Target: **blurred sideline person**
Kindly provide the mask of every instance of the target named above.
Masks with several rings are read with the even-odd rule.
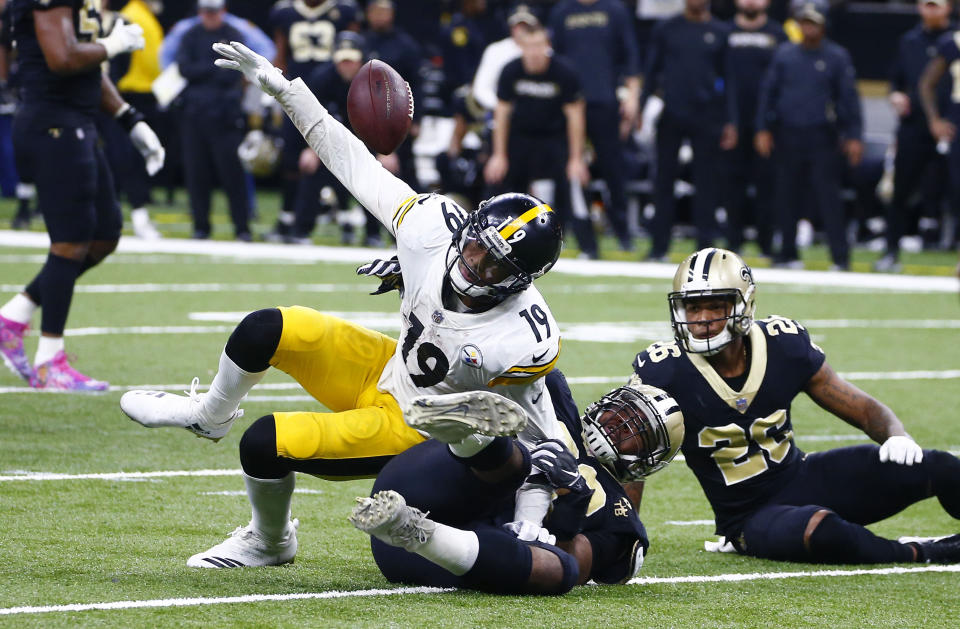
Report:
[[[359,11],[354,3],[341,0],[330,2],[322,0],[281,0],[272,7],[270,14],[270,26],[276,51],[273,62],[291,79],[300,77],[307,81],[314,72],[331,64],[337,34],[345,30],[359,30]],[[301,184],[300,155],[309,148],[288,118],[284,117],[280,127],[283,144],[281,163],[281,205],[276,224],[266,240],[277,241],[296,236],[293,232],[297,214],[301,209],[304,197]]]
[[[162,28],[145,0],[129,0],[115,16],[130,23],[139,25],[144,31],[145,47],[126,56],[118,56],[109,63],[110,74],[122,98],[143,114],[152,127],[159,129],[157,103],[151,89],[152,83],[160,74],[158,54],[163,38]],[[134,235],[144,239],[153,240],[161,238],[160,233],[150,219],[148,205],[151,200],[151,173],[148,173],[143,159],[130,142],[121,128],[114,124],[105,124],[101,127],[105,136],[105,151],[119,189],[125,196],[131,207],[130,217]]]
[[[216,56],[211,49],[213,42],[242,40],[242,33],[225,22],[226,0],[198,0],[197,9],[201,20],[183,35],[176,57],[180,73],[188,82],[182,93],[183,108],[180,116],[184,174],[193,220],[193,239],[208,239],[211,235],[211,196],[217,180],[226,194],[236,241],[252,241],[249,223],[250,201],[246,185],[247,178],[237,151],[243,139],[246,124],[242,106],[242,78],[218,71],[213,62]]]
[[[620,482],[641,486],[644,478],[669,463],[682,441],[683,420],[672,398],[652,387],[619,387],[588,408],[581,419],[563,374],[554,369],[545,379],[558,418],[564,423],[567,441],[544,441],[529,449],[519,441],[512,444],[516,455],[494,469],[469,467],[453,457],[441,441],[429,440],[395,457],[379,474],[369,498],[359,498],[350,520],[357,528],[370,534],[374,560],[389,581],[440,587],[462,587],[509,594],[540,593],[561,594],[592,579],[598,583],[624,583],[638,573],[650,544],[638,515],[639,493],[634,503]],[[514,497],[525,478],[527,483],[546,484],[557,496],[546,521],[520,523],[520,538],[515,534]]]
[[[899,119],[896,140],[892,202],[887,205],[886,230],[886,252],[874,265],[875,271],[899,271],[900,238],[904,235],[911,197],[920,191],[923,215],[939,217],[944,182],[945,159],[938,150],[937,141],[931,133],[919,94],[919,81],[930,60],[937,55],[937,43],[943,35],[952,29],[950,15],[952,7],[949,0],[917,0],[917,10],[920,16],[920,23],[900,38],[897,55],[891,74],[891,89],[889,100]],[[944,81],[938,85],[937,98],[940,109],[949,104],[951,86]]]
[[[471,89],[474,100],[486,110],[493,111],[497,104],[497,90],[500,74],[506,64],[520,57],[521,53],[520,37],[532,28],[540,25],[540,21],[527,4],[518,4],[509,14],[507,21],[510,31],[510,36],[492,43],[485,48],[475,73]]]
[[[639,55],[631,15],[619,0],[561,0],[552,8],[548,23],[555,52],[565,57],[577,72],[586,105],[586,133],[593,147],[599,172],[606,184],[609,194],[605,206],[607,218],[622,250],[633,251],[634,245],[626,218],[625,173],[623,166],[623,141],[637,123],[640,88]],[[620,102],[616,95],[621,75],[627,90],[627,96]]]
[[[513,455],[511,433],[528,443],[557,438],[561,430],[542,379],[556,364],[561,348],[558,326],[533,282],[556,264],[562,244],[561,222],[550,207],[525,194],[508,194],[490,198],[470,214],[445,195],[415,193],[406,183],[387,172],[362,142],[327,112],[300,78],[290,83],[269,61],[237,42],[214,45],[220,69],[235,70],[279,102],[329,170],[397,237],[397,260],[376,261],[357,272],[379,276],[380,267],[390,267],[402,286],[400,341],[311,309],[297,306],[265,309],[248,314],[232,333],[220,357],[219,367],[207,394],[196,393],[197,378],[188,397],[149,391],[130,391],[121,398],[122,411],[147,427],[178,426],[214,441],[224,437],[241,413],[237,405],[272,365],[290,375],[332,412],[279,412],[261,417],[246,430],[240,442],[240,458],[253,515],[249,525],[237,529],[226,541],[188,559],[188,566],[216,568],[291,563],[297,551],[296,521],[289,518],[296,471],[336,480],[376,475],[392,457],[433,435],[449,443],[449,449],[469,466],[497,467]],[[544,505],[545,489],[527,491],[528,501]],[[460,411],[478,408],[466,418]]]
[[[108,384],[80,373],[71,366],[64,350],[63,334],[77,278],[113,252],[121,234],[122,214],[114,196],[113,180],[98,140],[94,120],[98,109],[114,116],[127,131],[149,166],[163,164],[164,154],[161,144],[140,113],[121,98],[109,78],[101,73],[102,62],[145,46],[141,27],[118,22],[106,37],[101,37],[100,14],[88,4],[67,0],[19,0],[12,6],[14,39],[19,56],[22,104],[14,119],[14,144],[18,173],[37,185],[38,201],[51,242],[46,264],[25,289],[0,307],[0,349],[5,363],[35,388],[71,391],[104,391]],[[36,309],[42,308],[41,335],[32,367],[25,354],[22,340]]]
[[[353,198],[345,187],[322,163],[318,155],[305,143],[299,157],[299,165],[302,177],[296,207],[296,218],[293,230],[293,242],[305,243],[314,229],[318,212],[326,211],[335,214],[341,230],[341,244],[354,244],[354,227],[352,219]],[[321,103],[332,117],[352,131],[347,114],[348,92],[352,81],[365,61],[365,40],[361,34],[350,31],[339,33],[333,50],[332,63],[318,67],[306,80],[311,91],[319,96]],[[362,243],[366,246],[376,246],[380,245],[380,222],[368,212],[362,211],[366,228]],[[336,204],[334,208],[326,198],[321,201],[325,187],[332,189]]]
[[[737,9],[728,41],[728,65],[733,78],[738,113],[737,146],[726,153],[723,160],[729,170],[729,176],[725,178],[723,199],[727,215],[727,240],[729,249],[739,251],[743,245],[744,227],[747,223],[746,206],[748,187],[752,185],[754,190],[752,223],[757,229],[757,242],[763,255],[772,258],[772,242],[775,214],[774,198],[775,186],[775,170],[771,158],[758,156],[752,141],[754,134],[760,84],[778,46],[788,40],[782,26],[768,17],[769,0],[736,0]]]
[[[749,267],[734,252],[710,248],[693,253],[678,266],[668,300],[675,341],[655,343],[635,357],[633,382],[660,388],[675,399],[684,417],[685,437],[681,450],[715,512],[716,530],[739,553],[773,560],[824,563],[960,562],[960,534],[937,540],[898,541],[881,538],[865,528],[934,495],[949,516],[960,519],[960,459],[945,451],[920,449],[891,409],[840,377],[826,361],[824,353],[800,323],[777,315],[755,321],[757,287]],[[860,445],[807,454],[795,445],[790,409],[798,393],[805,392],[817,405],[862,431],[880,445]]]
[[[730,65],[728,38],[731,26],[711,16],[709,0],[686,0],[683,13],[665,20],[654,28],[649,46],[644,86],[640,102],[641,110],[650,96],[659,91],[664,102],[656,133],[656,173],[654,183],[655,215],[650,227],[652,239],[648,260],[665,262],[670,244],[676,203],[675,188],[679,163],[679,151],[684,139],[689,139],[693,150],[693,177],[696,190],[693,202],[693,217],[697,232],[698,247],[709,246],[715,238],[716,226],[715,213],[719,203],[720,166],[724,155],[738,145],[736,87]]]
[[[504,66],[498,82],[498,100],[494,115],[492,154],[484,168],[485,181],[495,190],[527,190],[534,180],[547,179],[553,181],[554,193],[553,205],[560,211],[565,226],[572,224],[580,248],[587,258],[598,258],[598,249],[592,225],[587,217],[576,217],[573,208],[573,194],[580,195],[583,206],[581,186],[590,180],[583,154],[585,135],[585,106],[577,74],[565,59],[552,55],[546,30],[541,26],[531,27],[519,37],[522,55]]]
[[[954,219],[954,233],[948,235],[951,247],[960,246],[960,143],[957,138],[957,127],[960,123],[960,92],[956,78],[960,73],[960,31],[952,31],[941,36],[937,43],[937,53],[924,70],[919,83],[919,94],[928,123],[930,132],[938,144],[938,151],[947,152],[947,169],[950,186],[950,204]],[[938,87],[948,70],[953,78],[949,101],[942,107]]]
[[[828,6],[825,0],[803,0],[793,5],[793,13],[802,33],[801,43],[784,43],[777,50],[761,86],[756,125],[755,148],[760,157],[768,157],[776,149],[778,225],[781,236],[781,245],[774,262],[781,267],[802,268],[796,244],[796,233],[805,188],[810,190],[826,233],[834,270],[849,270],[850,256],[841,192],[842,156],[854,167],[860,163],[863,151],[861,105],[855,82],[855,70],[847,50],[825,37]]]
[[[395,9],[393,0],[371,0],[367,5],[365,12],[368,28],[364,33],[368,57],[372,59],[378,59],[388,64],[407,80],[416,104],[420,99],[420,69],[424,59],[423,53],[418,43],[404,31],[395,26]],[[413,144],[419,133],[419,124],[422,113],[415,107],[413,122],[407,136],[401,144],[392,154],[377,156],[388,171],[398,176],[414,189],[420,189],[413,152]],[[369,246],[380,246],[379,227],[374,220],[367,220]],[[377,232],[375,237],[371,237],[370,228]]]

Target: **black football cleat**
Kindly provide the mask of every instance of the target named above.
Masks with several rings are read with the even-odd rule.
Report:
[[[917,561],[923,563],[951,564],[960,563],[960,534],[954,535],[927,542],[912,542],[917,551]]]

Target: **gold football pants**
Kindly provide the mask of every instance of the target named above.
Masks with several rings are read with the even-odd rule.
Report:
[[[283,320],[281,339],[270,364],[292,376],[309,394],[328,408],[332,412],[274,412],[277,441],[277,455],[296,460],[328,460],[321,475],[341,478],[371,475],[363,459],[368,459],[370,464],[381,463],[426,439],[405,423],[398,404],[392,395],[377,390],[377,383],[388,361],[395,352],[396,341],[390,337],[306,307],[279,307]]]

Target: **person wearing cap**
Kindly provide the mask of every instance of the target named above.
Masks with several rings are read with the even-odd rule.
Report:
[[[640,87],[639,77],[640,73],[638,49],[631,16],[620,0],[562,0],[552,8],[548,22],[554,50],[568,59],[578,75],[586,104],[586,132],[594,148],[598,169],[608,188],[607,217],[623,251],[632,251],[634,247],[626,218],[625,175],[623,168],[623,141],[637,122]],[[621,103],[616,95],[621,76],[629,92]]]
[[[737,121],[736,90],[730,68],[728,42],[731,26],[711,16],[709,0],[686,0],[683,13],[660,23],[653,31],[648,51],[643,92],[640,101],[641,110],[651,95],[659,92],[664,102],[664,109],[657,126],[656,141],[657,168],[654,183],[655,214],[651,225],[652,241],[648,261],[665,261],[669,248],[676,200],[674,191],[679,167],[678,154],[684,139],[689,139],[693,150],[693,176],[696,192],[693,201],[693,216],[697,231],[698,248],[710,247],[716,232],[715,212],[719,204],[718,188],[719,184],[718,165],[722,160],[721,149],[728,152],[737,145]]]
[[[535,26],[521,37],[521,57],[506,64],[498,81],[498,102],[494,113],[493,152],[484,169],[485,180],[495,193],[511,190],[527,190],[533,180],[550,179],[555,187],[552,205],[562,216],[565,224],[572,224],[580,248],[586,257],[596,258],[598,253],[595,235],[588,219],[574,216],[571,205],[571,186],[587,183],[589,176],[583,156],[585,132],[584,102],[577,74],[565,59],[551,54],[549,37],[543,26]]]
[[[794,5],[793,14],[802,32],[800,43],[784,43],[777,49],[761,86],[756,121],[755,147],[758,154],[767,157],[776,149],[778,223],[782,242],[774,260],[775,265],[790,268],[802,267],[796,247],[796,228],[805,191],[809,190],[826,232],[834,270],[848,270],[850,261],[841,196],[840,178],[844,153],[851,166],[858,165],[862,156],[862,123],[861,106],[855,83],[855,71],[849,54],[845,49],[825,37],[825,26],[828,7],[825,0],[806,0]]]
[[[921,22],[900,38],[897,55],[891,72],[889,100],[899,119],[896,141],[896,154],[894,159],[893,198],[887,209],[886,234],[886,253],[873,265],[876,271],[899,271],[899,241],[905,230],[905,220],[910,212],[909,201],[916,192],[921,191],[925,215],[937,216],[944,186],[945,159],[937,150],[937,143],[929,129],[918,91],[920,77],[929,62],[937,53],[937,40],[952,28],[950,17],[952,7],[949,0],[916,0]],[[950,85],[945,82],[937,86],[937,101],[942,106],[949,103]]]
[[[957,31],[942,34],[937,43],[936,54],[924,70],[919,82],[918,91],[931,134],[936,141],[938,151],[947,153],[947,176],[949,181],[950,205],[954,218],[954,234],[948,234],[951,248],[960,244],[960,145],[957,141],[957,127],[960,123],[960,93],[957,86],[957,77],[960,72],[960,36]],[[952,84],[947,101],[942,102],[939,91],[942,78],[949,69],[953,81],[944,82],[948,87]]]
[[[510,35],[487,46],[483,53],[472,83],[472,96],[480,106],[489,111],[493,111],[497,104],[497,86],[500,74],[505,65],[521,56],[520,38],[531,29],[540,25],[540,21],[527,4],[519,4],[511,9],[507,19]]]
[[[731,23],[732,29],[728,39],[729,68],[733,75],[738,113],[737,144],[735,148],[727,152],[724,161],[730,173],[725,179],[724,204],[727,214],[727,240],[729,249],[739,251],[743,243],[743,229],[745,224],[748,186],[752,184],[754,190],[752,222],[757,231],[757,242],[764,256],[771,256],[774,206],[774,169],[771,159],[758,156],[752,142],[760,83],[777,47],[788,39],[782,25],[768,17],[769,0],[737,0],[735,17]]]
[[[353,244],[354,226],[349,220],[349,209],[355,204],[351,195],[340,181],[329,172],[312,149],[305,147],[298,157],[298,163],[302,178],[296,206],[291,242],[306,242],[314,228],[319,208],[316,200],[325,197],[321,192],[326,188],[332,188],[340,214],[341,241],[345,244]],[[366,60],[365,37],[357,33],[347,30],[338,34],[332,49],[331,62],[315,68],[306,80],[308,86],[334,118],[352,130],[347,113],[347,103],[350,84]],[[380,240],[379,222],[365,211],[365,246],[375,246]],[[325,200],[321,205],[329,205]]]
[[[372,59],[378,59],[388,64],[400,74],[409,84],[416,104],[420,99],[420,68],[425,59],[422,49],[412,37],[395,25],[395,8],[392,0],[372,0],[366,7],[366,18],[368,29],[364,34],[368,56]],[[414,189],[420,189],[412,147],[419,132],[420,115],[415,106],[413,123],[406,138],[391,156],[381,156],[381,161],[387,169],[396,174]],[[379,245],[378,239],[374,239],[369,244],[375,246]],[[377,221],[367,224],[379,229]]]
[[[276,50],[274,65],[282,69],[288,78],[302,77],[306,80],[317,68],[330,65],[336,35],[345,30],[359,30],[360,13],[353,1],[341,0],[327,1],[319,0],[280,0],[270,10],[269,23]],[[299,159],[307,144],[289,119],[284,116],[280,129],[283,145],[280,164],[281,176],[281,205],[277,221],[271,233],[265,237],[269,240],[289,240],[294,236],[291,232],[298,213],[315,213],[315,208],[300,208],[306,197],[301,188]],[[316,206],[314,199],[310,205]]]
[[[249,224],[249,199],[244,171],[237,152],[244,135],[245,120],[241,105],[243,78],[219,72],[213,63],[217,56],[212,49],[212,43],[244,40],[241,32],[225,22],[225,0],[197,0],[199,22],[185,33],[178,48],[176,58],[180,73],[187,81],[182,96],[181,130],[184,172],[193,220],[193,238],[208,239],[211,234],[211,194],[218,179],[227,197],[236,239],[243,241],[251,240]]]

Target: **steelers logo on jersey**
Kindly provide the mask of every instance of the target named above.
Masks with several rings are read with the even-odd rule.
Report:
[[[480,350],[474,345],[468,344],[461,347],[461,361],[466,365],[477,369],[481,368],[483,359]]]

